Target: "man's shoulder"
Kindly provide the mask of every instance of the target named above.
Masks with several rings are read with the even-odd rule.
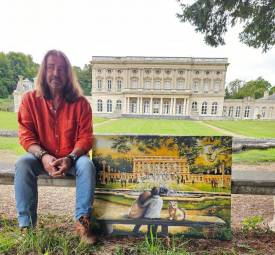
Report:
[[[36,90],[31,90],[33,91],[29,91],[24,94],[23,99],[25,101],[33,101],[40,100],[41,97],[37,94]]]

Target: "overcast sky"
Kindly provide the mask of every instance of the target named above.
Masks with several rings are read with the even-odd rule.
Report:
[[[40,63],[46,51],[53,48],[62,50],[67,54],[73,65],[82,67],[90,61],[93,56],[154,56],[189,57],[227,57],[230,63],[227,73],[227,82],[237,78],[247,80],[254,79],[261,76],[275,86],[275,48],[262,55],[261,50],[250,48],[240,43],[238,37],[238,31],[241,27],[235,28],[226,35],[226,46],[214,48],[205,45],[202,35],[196,33],[191,25],[180,23],[176,16],[180,9],[176,0],[0,0],[0,50],[6,53],[10,51],[17,51],[32,55],[35,62]]]

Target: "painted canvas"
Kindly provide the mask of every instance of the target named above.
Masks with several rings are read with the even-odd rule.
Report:
[[[137,235],[152,231],[161,234],[183,234],[187,236],[197,236],[230,239],[231,185],[232,141],[231,137],[225,136],[202,137],[186,136],[170,136],[98,135],[96,139],[92,157],[97,170],[97,182],[94,205],[94,216],[107,227],[107,232],[115,234],[133,234]]]

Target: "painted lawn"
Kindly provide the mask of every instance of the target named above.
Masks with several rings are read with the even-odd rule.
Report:
[[[238,134],[250,137],[263,138],[275,138],[275,121],[270,121],[248,120],[239,120],[237,121],[206,121],[206,123],[232,132]]]
[[[185,120],[171,120],[149,119],[118,119],[111,122],[106,123],[106,125],[103,124],[97,127],[95,126],[95,134],[104,133],[113,133],[136,134],[155,134],[162,135],[166,134],[173,135],[185,135],[189,136],[194,135],[200,136],[207,135],[222,135],[221,133],[214,130],[206,126],[201,122]]]

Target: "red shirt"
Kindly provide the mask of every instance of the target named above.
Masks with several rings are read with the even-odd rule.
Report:
[[[75,103],[67,103],[64,99],[60,104],[56,112],[53,109],[53,100],[48,100],[41,96],[37,96],[36,91],[32,91],[25,94],[22,101],[18,114],[19,132],[19,139],[20,143],[24,148],[27,151],[30,145],[35,144],[39,145],[52,155],[58,158],[63,157],[72,152],[74,148],[80,148],[87,152],[91,149],[92,145],[93,132],[92,125],[92,111],[89,103],[84,97],[80,97]]]

